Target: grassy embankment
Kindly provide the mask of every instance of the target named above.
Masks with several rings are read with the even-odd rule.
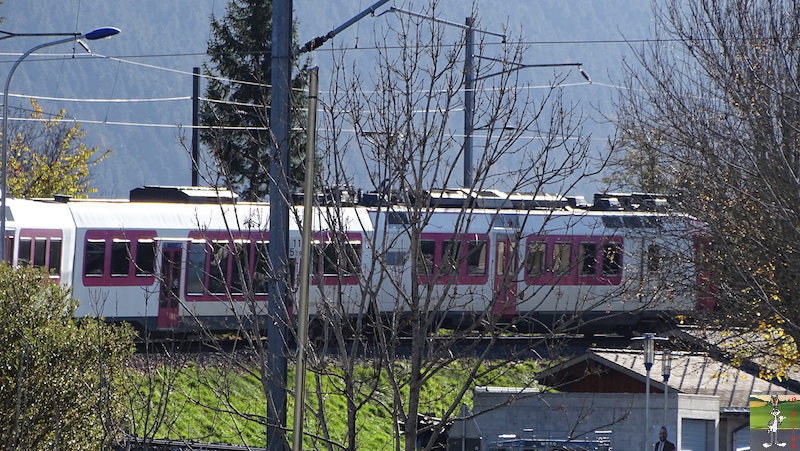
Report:
[[[151,414],[149,418],[163,418],[163,422],[152,438],[180,438],[196,441],[263,446],[265,442],[264,418],[266,405],[264,391],[258,377],[243,370],[220,366],[203,366],[191,363],[178,369],[162,366],[158,367],[148,373],[158,381],[151,400],[165,400],[163,413]],[[473,386],[530,386],[532,377],[537,369],[536,362],[517,362],[506,365],[503,370],[495,370],[475,381],[466,381],[463,362],[451,365],[440,371],[426,383],[419,411],[439,416],[452,403],[457,389],[465,384],[471,385],[464,403],[470,405]],[[323,436],[327,433],[335,441],[342,443],[345,437],[347,409],[346,399],[341,393],[341,368],[330,367],[328,374],[316,378],[311,372],[307,379],[307,404],[313,407],[305,414],[305,433]],[[390,410],[394,404],[388,378],[382,372],[372,390],[367,390],[368,382],[361,384],[364,393],[371,392],[371,398],[363,404],[357,416],[358,444],[360,449],[380,450],[393,448],[393,421]],[[358,369],[359,374],[367,381],[376,379],[375,373],[365,361],[365,366]],[[131,432],[143,430],[145,411],[140,408],[134,421],[139,425]],[[293,410],[293,397],[291,392],[288,398],[288,422],[291,429]],[[322,448],[322,444],[306,437],[304,449]],[[321,415],[314,414],[321,398],[326,412]],[[143,372],[137,371],[135,379],[141,384],[145,377]],[[293,386],[295,372],[290,368],[289,387]],[[398,361],[396,369],[403,370],[406,364]],[[150,411],[160,411],[154,403]],[[324,425],[317,421],[319,417],[325,418]],[[363,395],[357,400],[364,401]]]

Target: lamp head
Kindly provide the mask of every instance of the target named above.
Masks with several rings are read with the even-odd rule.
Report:
[[[120,29],[113,27],[103,27],[105,28],[100,28],[92,31],[84,35],[85,39],[90,40],[96,40],[105,38],[113,36],[119,33]]]
[[[664,351],[662,355],[662,375],[666,378],[668,378],[671,372],[672,362],[672,353],[668,351]]]

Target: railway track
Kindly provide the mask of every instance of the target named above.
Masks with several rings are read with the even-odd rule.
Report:
[[[483,356],[487,358],[542,358],[581,353],[592,347],[615,348],[625,348],[631,345],[631,338],[620,335],[599,335],[587,336],[577,334],[552,336],[536,335],[504,336],[500,337],[470,336],[456,339],[446,336],[428,336],[428,350],[447,352],[455,356],[472,357]],[[185,338],[180,340],[170,339],[155,340],[137,344],[137,355],[166,355],[182,358],[193,356],[201,357],[214,354],[251,353],[253,348],[243,340],[227,338],[213,341]],[[369,339],[349,340],[344,348],[333,342],[316,342],[312,344],[313,351],[328,355],[351,354],[355,352],[367,358],[381,353],[381,347]],[[392,355],[399,358],[411,356],[412,340],[409,336],[395,339],[392,348]],[[291,350],[297,348],[293,342],[286,346]],[[266,348],[266,342],[261,342]]]
[[[134,437],[126,437],[122,444],[114,448],[115,451],[266,451],[267,448],[238,445],[233,445],[195,442],[166,439],[145,439]]]

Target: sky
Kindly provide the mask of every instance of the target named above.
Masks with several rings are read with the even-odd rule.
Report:
[[[94,197],[125,197],[130,190],[143,185],[189,185],[190,177],[189,145],[191,117],[192,68],[204,63],[211,14],[223,15],[226,0],[115,0],[61,0],[57,1],[5,0],[0,5],[0,30],[18,33],[84,32],[104,26],[121,28],[119,36],[89,43],[93,56],[71,43],[44,49],[27,58],[14,74],[10,89],[10,107],[24,106],[27,97],[35,97],[49,113],[63,108],[87,131],[87,144],[114,152],[93,171],[93,182],[100,190]],[[501,31],[507,22],[509,29],[530,37],[532,44],[525,60],[531,63],[581,61],[595,83],[573,89],[594,122],[602,122],[619,81],[621,60],[629,45],[618,42],[624,38],[642,38],[650,26],[641,14],[647,9],[640,0],[507,1],[502,2],[478,1],[480,28]],[[375,3],[371,1],[318,2],[311,0],[293,2],[300,44],[334,29]],[[347,47],[354,56],[369,43],[372,34],[386,29],[390,15],[365,17],[311,55],[320,70],[320,84],[323,97],[333,49]],[[53,38],[17,37],[0,41],[0,73],[5,73],[22,51]],[[461,24],[470,13],[470,2],[442,1],[436,15],[442,20]],[[392,6],[416,12],[424,3],[394,2],[378,7],[379,13]],[[593,138],[601,153],[607,139],[602,132]],[[592,185],[582,195],[598,190]]]

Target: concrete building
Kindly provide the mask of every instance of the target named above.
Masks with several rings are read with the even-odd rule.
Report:
[[[473,411],[484,441],[484,449],[501,434],[533,434],[553,437],[592,438],[597,430],[610,431],[613,449],[652,451],[661,425],[667,426],[670,441],[680,450],[702,451],[711,450],[734,451],[749,447],[749,400],[751,394],[778,394],[791,395],[797,393],[700,353],[672,353],[672,370],[665,385],[658,357],[651,371],[649,415],[645,415],[646,372],[641,351],[625,350],[591,349],[586,353],[537,374],[537,380],[543,386],[553,388],[557,393],[527,389],[480,387],[475,389]]]

